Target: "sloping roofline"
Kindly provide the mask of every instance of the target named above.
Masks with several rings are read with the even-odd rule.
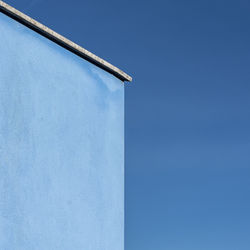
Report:
[[[103,69],[107,71],[123,81],[132,81],[132,77],[128,75],[124,72],[106,61],[97,56],[85,49],[73,42],[59,34],[42,24],[33,19],[0,0],[0,12],[2,12],[19,22],[40,34],[53,41],[59,45],[90,62]]]

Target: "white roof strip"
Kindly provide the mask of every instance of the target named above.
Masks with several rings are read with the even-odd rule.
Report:
[[[59,34],[42,24],[12,7],[4,2],[0,0],[0,11],[3,12],[16,20],[20,22],[39,33],[44,36],[55,42],[61,46],[67,49],[81,57],[87,60],[105,70],[114,75],[123,81],[132,81],[132,77],[128,75],[124,72],[111,64],[92,53],[73,42]]]

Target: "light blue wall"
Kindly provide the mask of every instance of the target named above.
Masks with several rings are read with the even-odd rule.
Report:
[[[113,76],[71,53],[6,16],[0,12],[0,250],[123,250],[124,214],[124,87],[122,82]]]

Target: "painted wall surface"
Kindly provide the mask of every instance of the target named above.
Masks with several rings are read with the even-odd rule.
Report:
[[[0,14],[0,250],[122,250],[124,242],[123,235],[124,229],[124,87],[122,82],[108,73],[71,53],[1,13]]]

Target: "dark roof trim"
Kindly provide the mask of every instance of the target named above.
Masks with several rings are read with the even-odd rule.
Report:
[[[33,19],[12,7],[4,2],[0,0],[0,11],[4,13],[10,17],[23,24],[33,30],[49,39],[68,50],[81,57],[112,74],[118,78],[123,81],[132,81],[132,77],[128,75],[121,70],[104,60],[85,49],[66,38]]]

